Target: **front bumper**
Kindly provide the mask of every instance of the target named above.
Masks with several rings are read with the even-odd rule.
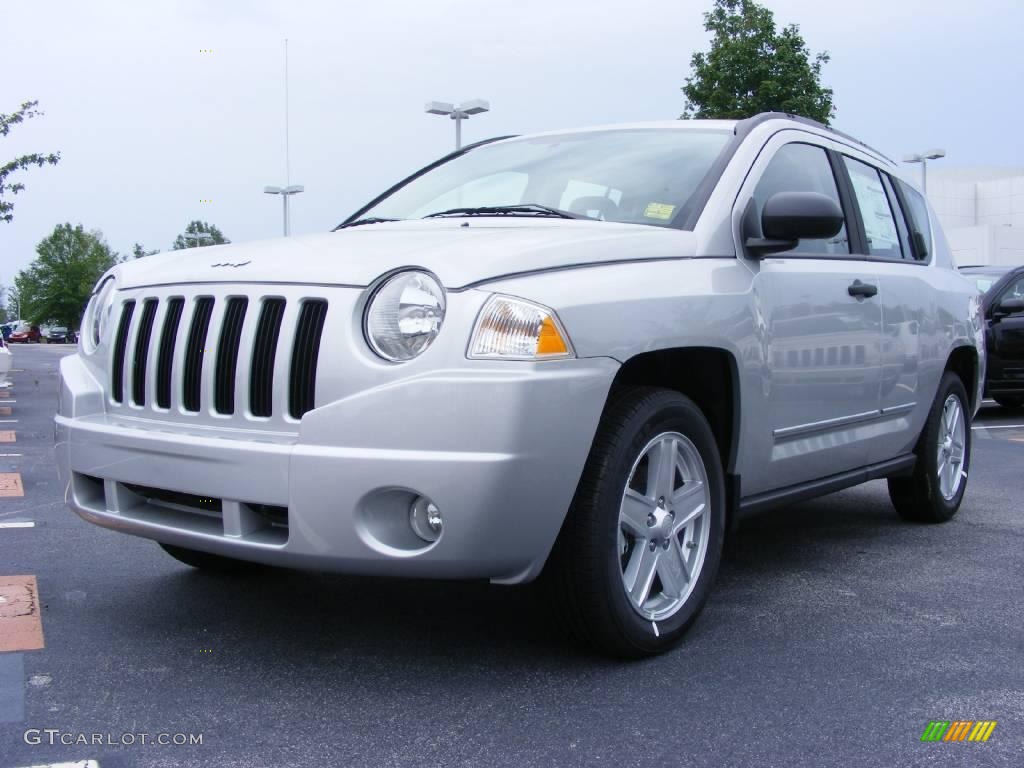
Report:
[[[101,526],[179,546],[275,565],[353,573],[446,578],[484,578],[511,584],[537,576],[556,537],[574,493],[618,362],[604,358],[538,363],[497,363],[428,373],[356,393],[305,414],[297,436],[204,426],[187,429],[181,424],[108,413],[102,388],[77,354],[62,359],[60,404],[56,422],[56,454],[69,505],[84,519]],[[408,526],[408,506],[417,495],[429,496],[442,512],[444,524],[440,540],[429,546],[414,536]]]

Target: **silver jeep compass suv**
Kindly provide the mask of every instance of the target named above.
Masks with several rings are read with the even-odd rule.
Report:
[[[819,124],[778,113],[738,121],[676,121],[550,133],[483,142],[449,155],[391,188],[328,234],[175,252],[117,265],[100,279],[83,320],[79,354],[63,359],[56,446],[70,506],[88,522],[158,541],[170,554],[193,566],[226,567],[248,562],[355,573],[526,582],[542,575],[573,633],[603,651],[628,657],[660,652],[677,642],[709,597],[726,530],[746,514],[886,477],[893,505],[908,520],[937,523],[953,517],[964,495],[970,463],[970,423],[985,375],[982,327],[976,290],[953,269],[949,247],[923,198],[882,154]]]

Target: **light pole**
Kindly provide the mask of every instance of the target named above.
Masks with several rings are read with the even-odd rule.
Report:
[[[286,183],[284,187],[272,186],[264,186],[264,193],[269,194],[281,195],[283,202],[283,233],[285,237],[290,235],[289,205],[288,200],[289,196],[304,192],[304,185],[290,185],[289,113],[288,76],[288,40],[284,39],[284,72],[285,94],[285,144],[286,166]]]
[[[907,163],[921,163],[922,171],[922,192],[927,195],[927,161],[942,158],[946,154],[944,149],[935,148],[920,153],[904,155],[903,161]]]
[[[264,186],[264,193],[269,194],[281,195],[283,200],[283,231],[286,238],[290,233],[289,209],[288,200],[289,196],[300,193],[304,191],[304,186],[300,185],[290,185],[285,187],[269,186]]]
[[[195,240],[195,245],[191,247],[202,247],[202,240],[207,239],[213,240],[213,236],[207,232],[198,232],[194,233],[184,232],[183,237],[187,240]]]
[[[489,103],[482,99],[473,99],[456,106],[451,103],[431,101],[425,105],[425,112],[430,114],[447,115],[455,121],[456,133],[456,150],[461,149],[461,122],[473,115],[479,114],[490,110]]]

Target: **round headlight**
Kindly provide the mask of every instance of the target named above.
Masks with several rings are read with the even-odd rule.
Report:
[[[407,271],[396,274],[383,283],[374,294],[367,308],[364,323],[366,339],[373,350],[384,359],[395,362],[411,360],[425,351],[439,334],[444,318],[446,304],[444,290],[434,277],[423,271]]]
[[[88,351],[94,351],[104,337],[110,318],[110,313],[114,302],[115,284],[114,276],[105,278],[94,292],[88,304],[83,318],[81,334],[82,340]]]

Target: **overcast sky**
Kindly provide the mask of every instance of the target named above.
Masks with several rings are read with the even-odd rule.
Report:
[[[452,148],[452,121],[422,113],[425,100],[490,99],[493,111],[465,123],[466,141],[495,135],[679,116],[684,102],[681,92],[691,53],[708,45],[701,19],[711,0],[522,0],[503,2],[452,0],[380,0],[370,3],[244,0],[46,1],[3,0],[4,70],[0,82],[0,112],[10,113],[24,100],[38,99],[46,115],[17,127],[0,144],[0,160],[29,151],[62,151],[61,165],[24,172],[13,224],[0,224],[0,282],[7,284],[34,258],[34,247],[56,224],[67,221],[101,229],[114,249],[126,254],[134,241],[164,251],[192,218],[209,220],[236,242],[280,236],[281,199],[262,194],[264,184],[285,184],[283,38],[289,38],[291,98],[291,182],[306,185],[293,205],[293,234],[325,231],[396,180]],[[936,145],[948,150],[947,165],[1024,165],[1023,0],[862,0],[851,4],[810,0],[766,0],[780,24],[797,22],[812,50],[832,53],[822,79],[835,90],[835,125],[894,157]]]

